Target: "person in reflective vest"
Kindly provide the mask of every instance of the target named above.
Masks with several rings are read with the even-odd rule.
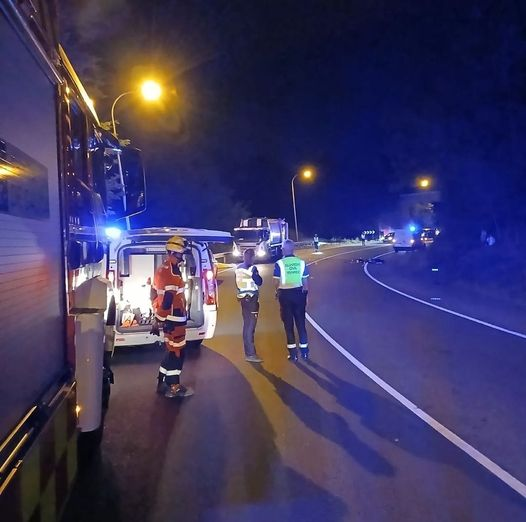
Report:
[[[275,263],[274,272],[274,278],[276,282],[276,296],[280,304],[280,311],[287,339],[288,359],[292,361],[298,361],[298,354],[294,326],[297,330],[299,339],[299,346],[302,358],[309,359],[309,349],[305,318],[309,271],[305,261],[295,256],[294,251],[295,246],[293,240],[286,240],[283,245],[283,253],[284,257]]]
[[[261,286],[263,281],[254,263],[255,253],[253,249],[246,249],[243,255],[244,261],[236,267],[235,274],[235,278],[237,290],[237,297],[241,306],[243,321],[243,339],[245,358],[248,362],[261,363],[262,359],[257,356],[254,339],[259,310],[259,286]]]
[[[180,269],[187,246],[186,241],[177,235],[168,240],[166,245],[167,259],[156,271],[151,291],[152,304],[155,315],[154,322],[151,333],[158,336],[163,329],[166,352],[159,369],[157,391],[169,398],[186,397],[193,394],[193,390],[180,384],[180,376],[183,368],[187,316],[185,292],[185,284]]]
[[[313,239],[313,243],[314,249],[316,252],[319,251],[319,239],[317,234],[315,234]]]

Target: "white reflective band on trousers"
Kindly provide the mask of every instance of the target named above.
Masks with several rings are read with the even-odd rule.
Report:
[[[296,344],[287,344],[287,348],[290,349],[296,348]]]
[[[181,375],[182,371],[180,370],[167,370],[161,366],[159,369],[159,373],[169,376],[172,376]]]
[[[300,348],[308,348],[308,343],[302,344],[301,342],[299,345]]]

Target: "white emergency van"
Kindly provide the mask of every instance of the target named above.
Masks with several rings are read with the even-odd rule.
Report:
[[[415,232],[414,232],[407,228],[403,229],[394,229],[394,236],[392,241],[394,252],[414,250],[420,246],[420,244],[415,238]]]
[[[217,321],[218,299],[218,289],[214,257],[209,247],[209,243],[227,243],[233,241],[229,232],[200,229],[162,227],[122,231],[121,237],[112,241],[110,248],[109,277],[114,283],[114,293],[117,305],[115,347],[153,344],[162,340],[162,332],[160,337],[150,334],[154,315],[151,303],[150,294],[156,270],[166,259],[165,243],[171,236],[180,236],[188,240],[188,249],[181,267],[183,278],[186,284],[187,316],[187,340],[190,344],[199,345],[203,340],[213,338]]]

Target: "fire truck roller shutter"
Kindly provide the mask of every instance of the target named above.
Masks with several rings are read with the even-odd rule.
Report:
[[[3,15],[0,12],[0,48],[8,51],[2,53],[2,73],[0,77],[0,97],[2,104],[0,128],[0,303],[2,329],[0,377],[0,440],[13,427],[29,408],[66,368],[64,301],[64,278],[62,233],[57,156],[56,86]],[[31,322],[33,332],[38,332],[38,340],[24,332],[22,325]]]

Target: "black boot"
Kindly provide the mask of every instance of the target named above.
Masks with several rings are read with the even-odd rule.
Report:
[[[294,349],[288,349],[289,353],[288,358],[289,361],[294,362],[298,361],[298,355],[297,348],[292,348]]]
[[[300,348],[301,353],[301,357],[305,360],[308,360],[309,358],[309,348]]]

